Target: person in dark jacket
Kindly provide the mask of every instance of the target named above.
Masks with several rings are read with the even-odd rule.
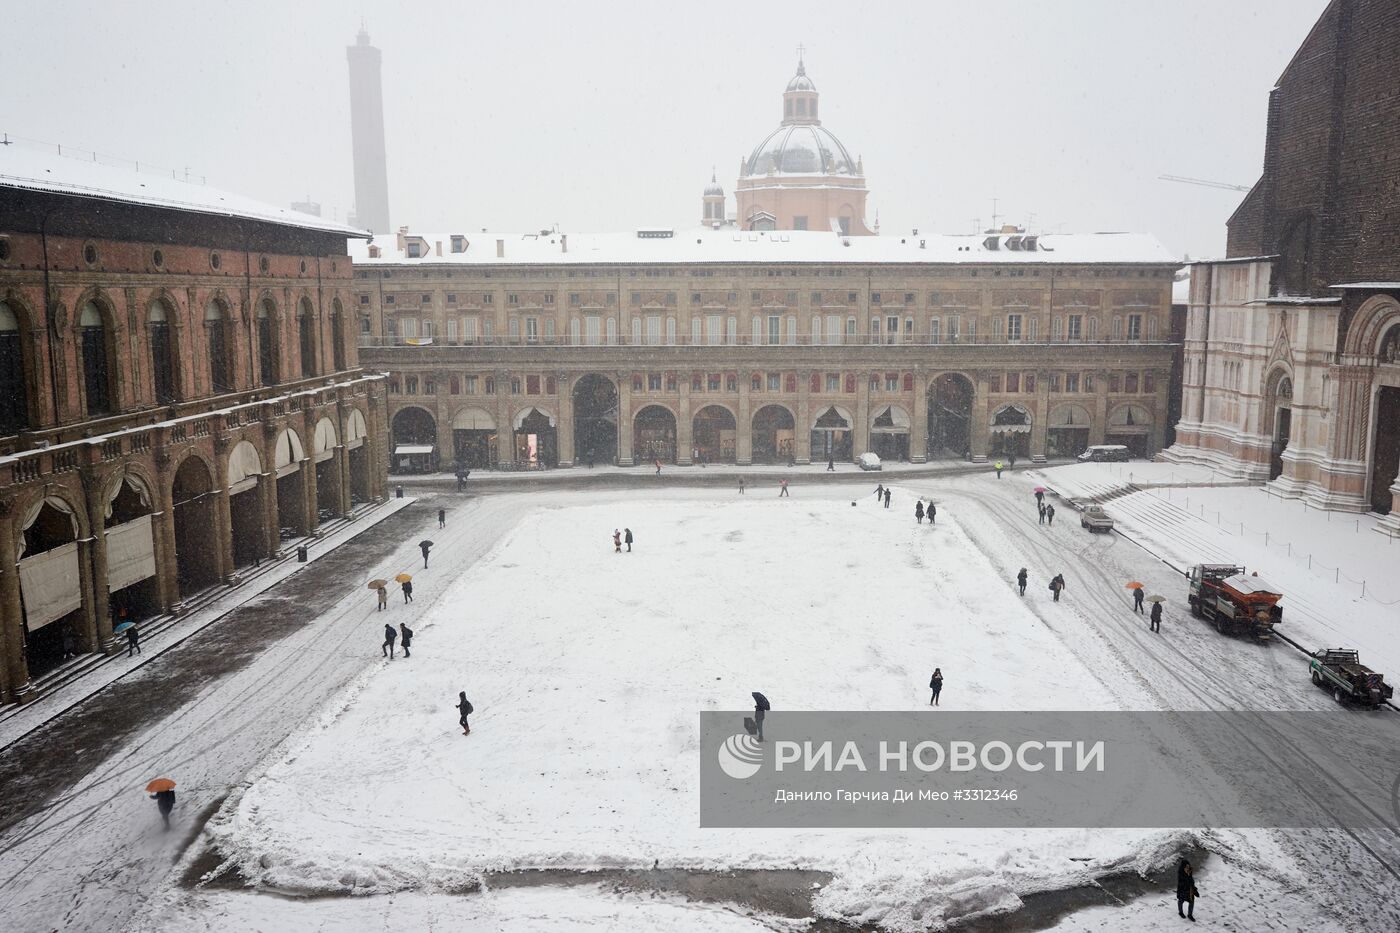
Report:
[[[384,628],[384,641],[382,645],[382,656],[394,657],[394,648],[398,633],[392,624],[386,624]]]
[[[780,480],[780,490],[779,497],[790,497],[788,485],[786,478],[785,479]]]
[[[439,528],[445,528],[445,509],[441,508],[438,511],[438,516]]]
[[[1055,509],[1053,505],[1046,505],[1046,520],[1047,524],[1052,526],[1055,513]]]
[[[174,789],[160,791],[151,795],[151,799],[156,800],[161,817],[164,823],[164,827],[167,832],[170,828],[170,815],[173,809],[176,797]]]
[[[1044,491],[1037,491],[1034,493],[1038,508],[1043,506]]]
[[[926,515],[928,518],[931,526],[935,523],[937,508],[931,500],[926,510]]]
[[[413,601],[413,587],[411,581],[404,580],[401,585],[405,604]]]
[[[944,679],[940,668],[935,668],[930,681],[931,696],[930,705],[939,705],[939,700]]]
[[[624,542],[626,545],[626,549],[629,554],[632,550],[632,545],[634,540],[633,535],[629,528],[624,529]]]
[[[420,542],[420,549],[422,553],[424,561],[424,568],[426,569],[428,565],[429,554],[432,544],[426,541]]]
[[[922,524],[925,512],[922,500],[919,500],[916,505],[915,512],[917,523]]]
[[[1023,567],[1019,571],[1017,575],[1017,581],[1019,589],[1019,593],[1023,598],[1027,587],[1028,577],[1028,569]]]
[[[1053,598],[1055,602],[1059,602],[1062,591],[1065,589],[1065,582],[1062,574],[1057,574],[1050,582],[1049,587],[1054,594]]]
[[[892,494],[890,487],[884,490],[884,507],[888,509],[890,506]]]
[[[1145,592],[1141,586],[1133,588],[1132,592],[1134,603],[1134,610],[1136,614],[1144,614],[1144,608]]]
[[[1042,504],[1038,506],[1038,524],[1044,524],[1046,520],[1046,506]]]
[[[409,628],[406,624],[400,623],[399,627],[400,633],[400,642],[403,652],[405,658],[410,657],[410,650],[411,640],[413,636],[413,630]]]
[[[884,489],[883,484],[878,484],[875,493],[875,498],[877,499],[877,503],[881,501],[883,498],[885,490]]]
[[[763,728],[766,712],[762,706],[756,700],[754,719],[756,726],[756,737],[759,742],[764,742]]]
[[[128,657],[131,657],[133,653],[140,654],[139,635],[137,627],[133,624],[125,630],[126,637],[128,644]]]
[[[1156,602],[1150,612],[1150,630],[1156,632],[1160,632],[1160,628],[1163,610],[1161,602]]]
[[[1014,453],[1008,456],[1008,468],[1014,471],[1016,463],[1016,458]]]
[[[829,456],[827,468],[827,472],[834,472],[834,456]]]
[[[1199,893],[1194,883],[1194,873],[1190,862],[1183,859],[1178,868],[1177,887],[1178,915],[1194,922],[1194,902]],[[1182,912],[1183,903],[1187,906],[1186,913]]]
[[[459,693],[459,702],[457,705],[459,712],[459,724],[462,726],[464,735],[469,735],[470,731],[468,718],[475,710],[463,691]]]

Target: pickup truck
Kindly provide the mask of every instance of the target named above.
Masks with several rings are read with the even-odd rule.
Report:
[[[1368,705],[1376,710],[1393,695],[1393,688],[1384,682],[1383,675],[1372,671],[1359,662],[1359,652],[1347,649],[1321,649],[1313,653],[1310,662],[1311,679],[1315,685],[1331,690],[1335,699],[1340,703],[1350,700]]]
[[[1081,511],[1081,527],[1093,532],[1111,532],[1114,527],[1114,521],[1107,514],[1101,506],[1095,505],[1088,505]]]

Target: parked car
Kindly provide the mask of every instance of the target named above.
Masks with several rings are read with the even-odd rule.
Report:
[[[882,471],[882,462],[878,455],[871,452],[867,452],[860,455],[857,461],[858,466],[863,470],[872,471]]]
[[[1313,653],[1310,663],[1311,679],[1315,685],[1331,690],[1338,703],[1349,701],[1358,702],[1377,709],[1393,696],[1393,688],[1384,682],[1383,675],[1372,670],[1360,663],[1358,651],[1347,649],[1322,649]]]
[[[1121,445],[1095,445],[1089,447],[1076,458],[1081,462],[1125,462],[1130,459],[1128,447]]]
[[[1081,527],[1093,532],[1111,532],[1114,526],[1114,521],[1107,514],[1101,506],[1095,505],[1090,505],[1085,507],[1081,513]]]

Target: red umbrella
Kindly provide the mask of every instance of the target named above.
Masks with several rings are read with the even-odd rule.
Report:
[[[1043,493],[1047,491],[1047,488],[1042,486],[1036,486],[1033,491],[1037,493]]]

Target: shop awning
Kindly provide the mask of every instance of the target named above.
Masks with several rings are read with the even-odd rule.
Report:
[[[395,449],[395,455],[422,455],[431,454],[435,449],[434,445],[409,445],[398,445]]]

